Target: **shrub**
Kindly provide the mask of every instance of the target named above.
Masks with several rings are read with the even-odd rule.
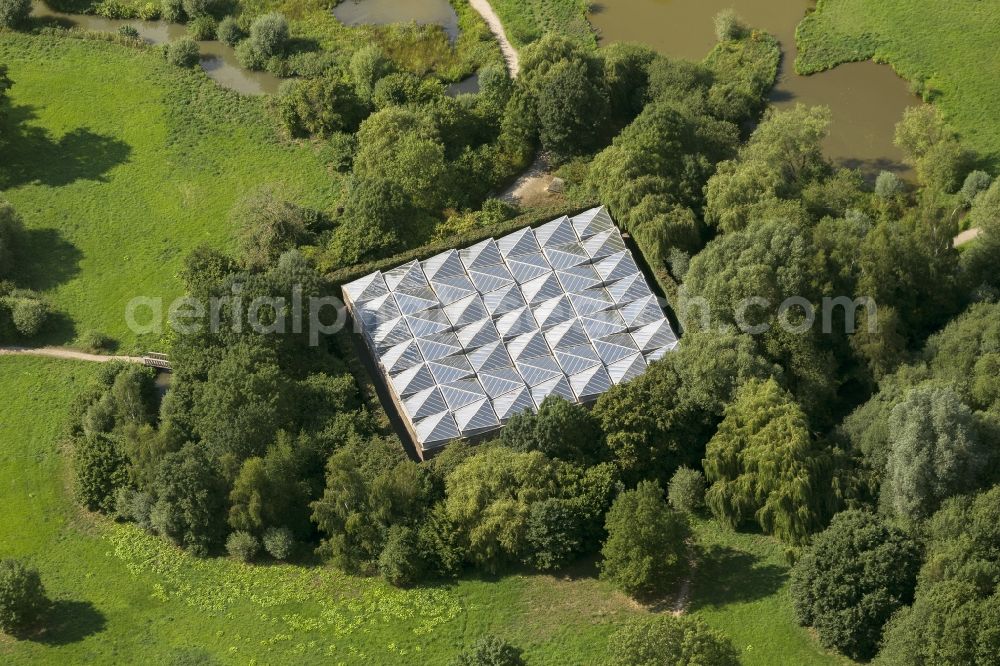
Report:
[[[226,542],[226,547],[227,551],[230,555],[243,562],[251,562],[260,550],[260,544],[257,538],[245,531],[235,531],[230,534]]]
[[[674,509],[687,513],[696,513],[704,507],[705,501],[706,481],[702,471],[682,466],[675,472],[668,485],[668,501]]]
[[[13,273],[18,251],[18,242],[22,236],[24,227],[22,219],[13,206],[7,201],[0,199],[0,279]],[[12,284],[8,287],[0,288],[0,296],[5,296],[12,288]],[[0,93],[0,100],[2,100],[2,93]]]
[[[878,176],[875,185],[875,192],[876,196],[883,200],[892,200],[904,192],[905,186],[902,180],[892,172],[886,171],[881,171]]]
[[[669,664],[673,666],[737,666],[739,662],[737,652],[729,640],[722,634],[710,628],[701,620],[682,616],[660,615],[631,621],[612,635],[609,642],[609,661],[612,666],[651,666],[655,664]]]
[[[78,501],[88,509],[110,514],[114,509],[118,490],[128,483],[127,458],[119,444],[114,438],[101,434],[94,434],[83,438],[76,442],[73,458],[76,482],[75,490]]]
[[[217,25],[216,36],[219,41],[234,48],[245,36],[236,19],[232,16],[227,16]]]
[[[49,308],[45,302],[29,295],[13,296],[7,299],[11,310],[12,321],[18,333],[27,338],[34,337],[42,328],[49,315]]]
[[[522,651],[503,639],[492,635],[488,635],[479,639],[470,647],[457,656],[453,662],[453,666],[523,666],[525,662],[520,655]]]
[[[175,23],[183,22],[185,17],[182,0],[162,0],[160,8],[160,15],[163,20],[168,22]]]
[[[294,539],[292,533],[288,528],[282,527],[276,528],[272,527],[267,529],[263,535],[263,544],[264,550],[276,560],[284,560],[289,557],[294,547]]]
[[[286,200],[274,185],[264,185],[244,195],[237,201],[230,213],[231,226],[237,230],[237,245],[241,259],[250,267],[263,269],[271,266],[285,252],[293,248],[307,237],[306,212],[301,208]]]
[[[717,40],[721,42],[739,39],[745,35],[747,31],[747,27],[734,9],[723,9],[715,15],[713,21],[715,33]]]
[[[990,186],[992,182],[991,176],[986,172],[979,170],[974,170],[967,175],[960,191],[960,198],[967,207],[971,207],[976,197],[982,192],[986,191]]]
[[[196,42],[188,37],[186,37],[171,43],[166,46],[166,58],[168,63],[183,68],[190,68],[199,63],[199,48]]]
[[[139,35],[138,30],[133,26],[129,24],[126,24],[119,27],[117,32],[120,36],[125,37],[131,39],[138,39]]]
[[[24,24],[27,20],[31,10],[31,0],[0,0],[0,27],[7,28],[16,28]]]
[[[213,39],[215,37],[217,26],[215,19],[210,16],[202,15],[194,18],[189,24],[188,31],[191,38],[197,41],[205,41]]]
[[[416,533],[408,527],[400,525],[394,525],[389,529],[386,541],[378,560],[378,571],[390,584],[400,587],[410,585],[418,581],[422,570],[420,561]]]
[[[184,12],[189,19],[194,19],[200,16],[210,15],[215,9],[218,3],[217,0],[181,0]]]
[[[15,559],[9,558],[0,561],[0,629],[8,633],[13,633],[24,628],[38,620],[48,604],[38,571]]]
[[[247,69],[255,71],[259,71],[264,69],[268,58],[262,53],[255,42],[249,39],[245,39],[238,44],[235,49],[235,53],[238,61],[241,66]]]
[[[115,340],[109,336],[96,330],[88,330],[79,337],[79,346],[84,350],[92,353],[107,352],[114,351],[116,344]]]
[[[530,560],[533,565],[542,570],[554,569],[569,563],[582,547],[582,525],[581,508],[578,503],[563,498],[550,498],[531,505],[526,536],[531,554]]]
[[[138,8],[138,18],[147,21],[159,18],[161,11],[159,6],[153,2],[147,2]]]
[[[264,59],[281,53],[285,48],[289,39],[289,29],[287,21],[283,15],[277,12],[271,12],[257,18],[252,24],[250,30],[250,40],[257,48]]]

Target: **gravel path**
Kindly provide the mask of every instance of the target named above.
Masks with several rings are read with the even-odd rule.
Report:
[[[13,346],[0,346],[0,356],[9,355],[21,355],[47,357],[92,362],[107,362],[116,360],[131,363],[142,364],[144,360],[140,357],[97,355],[57,347],[29,348]]]
[[[469,0],[471,7],[481,15],[498,41],[509,72],[512,78],[516,77],[519,71],[519,55],[508,39],[501,21],[487,0]]]
[[[960,233],[953,239],[954,247],[958,247],[974,240],[979,236],[981,229],[977,228],[973,228]]]

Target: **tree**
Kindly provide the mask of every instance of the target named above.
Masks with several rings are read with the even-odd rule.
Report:
[[[522,651],[514,646],[504,639],[491,635],[487,635],[480,638],[471,646],[456,657],[451,666],[524,666],[525,663],[521,656]]]
[[[906,109],[902,119],[896,126],[894,142],[904,153],[908,162],[916,167],[919,180],[925,185],[933,189],[944,192],[954,192],[959,186],[969,160],[969,155],[961,146],[955,133],[947,124],[937,106],[927,104]]]
[[[735,666],[739,664],[738,654],[731,642],[721,633],[708,627],[702,620],[684,616],[674,616],[668,614],[633,620],[624,625],[611,636],[609,643],[609,665],[614,666],[659,666],[667,663],[673,666]]]
[[[546,398],[539,407],[538,413],[524,412],[515,416],[513,428],[504,428],[499,441],[504,445],[519,451],[538,450],[550,458],[572,461],[592,460],[599,456],[601,445],[601,432],[588,410],[559,396],[552,395]]]
[[[887,171],[881,171],[876,178],[874,193],[881,199],[887,201],[891,201],[905,193],[905,183],[894,173]]]
[[[231,47],[235,47],[238,43],[246,37],[236,18],[232,16],[225,16],[219,23],[216,30],[216,38],[221,42]]]
[[[589,63],[581,60],[574,61],[564,60],[555,64],[536,81],[536,106],[539,124],[539,135],[543,148],[552,154],[557,162],[585,151],[594,144],[605,120],[608,98],[602,79],[592,77]]]
[[[910,536],[868,512],[853,510],[837,514],[827,529],[818,534],[793,567],[791,579],[791,592],[799,622],[815,628],[824,646],[838,650],[853,659],[867,660],[874,656],[880,642],[883,626],[895,611],[911,602],[921,555],[919,546]]]
[[[282,85],[275,102],[278,114],[291,136],[301,137],[313,135],[325,138],[341,132],[354,133],[367,114],[367,110],[358,97],[354,86],[338,77],[326,76],[315,78],[290,80]]]
[[[378,558],[378,569],[383,578],[391,584],[398,587],[404,587],[417,582],[422,574],[422,564],[419,553],[416,533],[412,528],[402,525],[394,525],[388,530],[384,546]]]
[[[40,332],[49,316],[49,305],[34,292],[16,290],[12,296],[6,298],[5,300],[11,311],[11,318],[15,328],[20,335],[26,338],[32,338]]]
[[[182,38],[167,44],[165,48],[165,54],[168,63],[178,67],[188,69],[193,67],[199,63],[199,48],[197,42],[187,36]]]
[[[199,555],[206,555],[210,549],[221,542],[225,529],[226,484],[217,470],[214,460],[210,459],[203,447],[190,442],[179,451],[165,455],[159,466],[152,490],[155,497],[155,503],[151,511],[151,521],[155,530],[177,544]]]
[[[260,549],[260,543],[256,537],[249,533],[244,531],[234,531],[228,537],[226,543],[227,552],[233,557],[245,563],[251,562],[256,556]]]
[[[305,241],[308,236],[306,211],[284,198],[275,185],[264,185],[243,195],[232,208],[229,215],[229,221],[236,230],[239,255],[246,266],[251,269],[260,270],[268,268],[285,252]]]
[[[716,434],[709,443],[703,464],[710,487],[705,497],[715,518],[734,528],[751,519],[756,521],[764,531],[788,543],[801,544],[821,526],[831,500],[828,475],[829,456],[812,441],[805,413],[773,379],[765,382],[752,380],[738,390],[734,402],[726,408],[724,418]]]
[[[626,593],[632,595],[648,595],[664,591],[666,586],[678,580],[678,575],[687,565],[687,541],[689,528],[685,518],[668,507],[659,484],[653,481],[643,481],[633,490],[623,492],[614,502],[607,514],[605,527],[608,535],[602,549],[601,576]]]
[[[11,29],[15,29],[21,27],[28,19],[31,9],[31,0],[0,0],[0,27]]]
[[[978,474],[984,463],[987,455],[978,438],[972,414],[952,389],[924,386],[910,390],[902,402],[893,409],[889,421],[889,438],[890,450],[887,463],[887,484],[883,485],[882,502],[898,516],[910,520],[919,520],[932,514],[944,499],[954,494],[976,487]]]
[[[704,506],[706,481],[701,471],[682,466],[675,472],[668,485],[668,499],[670,504],[675,510],[691,514],[699,512]]]
[[[376,83],[382,78],[394,71],[394,66],[378,45],[370,44],[355,51],[350,60],[349,67],[352,79],[359,98],[366,104],[370,104],[373,96]]]
[[[249,40],[259,54],[265,59],[283,52],[287,45],[290,35],[287,21],[281,13],[271,12],[257,17],[250,26]]]
[[[118,489],[127,486],[129,480],[128,471],[128,459],[116,438],[103,434],[91,434],[78,439],[74,447],[75,493],[78,501],[88,509],[108,514],[114,511]]]
[[[530,563],[540,570],[556,569],[569,563],[579,554],[583,546],[583,522],[585,518],[580,502],[568,499],[554,497],[534,503],[531,507],[527,523],[526,538]]]
[[[292,532],[288,528],[282,527],[271,527],[264,531],[262,539],[263,546],[266,552],[278,561],[285,560],[291,555],[295,545],[295,541]]]
[[[38,571],[13,558],[0,559],[0,630],[10,634],[21,631],[38,621],[49,604]]]
[[[330,245],[330,262],[336,266],[348,266],[363,260],[387,255],[400,247],[420,214],[409,195],[394,180],[383,178],[354,180],[349,183],[344,206],[344,211]]]
[[[959,194],[962,201],[967,207],[971,207],[979,194],[988,190],[993,182],[992,178],[987,172],[979,170],[973,170],[967,174]]]
[[[733,40],[741,38],[747,31],[746,25],[735,11],[731,9],[725,9],[716,14],[713,20],[716,38],[720,42]]]

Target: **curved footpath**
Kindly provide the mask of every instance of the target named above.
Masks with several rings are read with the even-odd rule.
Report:
[[[469,0],[470,6],[481,15],[498,41],[511,77],[517,77],[519,70],[519,55],[508,39],[501,21],[487,0]]]
[[[143,357],[97,355],[61,348],[54,347],[32,348],[13,346],[0,346],[0,356],[9,355],[20,355],[35,356],[94,362],[120,361],[129,363],[144,364]]]

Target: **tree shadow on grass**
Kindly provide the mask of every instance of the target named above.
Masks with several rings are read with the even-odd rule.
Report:
[[[49,228],[25,230],[17,239],[17,257],[15,265],[14,280],[18,287],[40,291],[47,291],[67,282],[81,272],[80,264],[83,254],[77,247],[65,239],[61,231]]]
[[[57,646],[71,644],[103,631],[106,625],[106,618],[92,603],[84,601],[75,601],[59,600],[54,602],[45,617],[44,622],[45,628],[29,638],[35,642],[52,646]]]
[[[707,607],[720,607],[732,603],[749,602],[768,597],[778,591],[786,580],[788,573],[786,568],[771,564],[762,563],[753,555],[727,547],[713,546],[702,551],[693,579],[690,603],[691,611]]]
[[[70,184],[78,180],[104,181],[110,168],[128,161],[132,147],[117,138],[98,134],[85,127],[74,129],[57,139],[46,129],[24,123],[37,117],[32,106],[13,106],[0,124],[0,133],[8,138],[4,150],[4,163],[0,171],[0,189],[7,189],[30,183],[36,183],[56,187]]]

